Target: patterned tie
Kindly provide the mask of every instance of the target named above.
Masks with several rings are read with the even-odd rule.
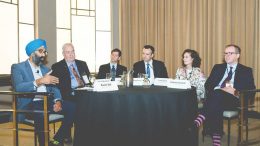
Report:
[[[221,85],[221,88],[224,88],[226,86],[226,82],[230,81],[232,77],[232,73],[233,75],[232,70],[233,67],[230,67],[230,72],[229,70],[228,75]]]
[[[70,65],[71,69],[71,70],[76,79],[78,83],[78,87],[83,87],[84,85],[83,81],[81,80],[78,74],[73,65],[73,64]]]
[[[116,66],[112,65],[112,70],[111,68],[112,75],[112,79],[110,80],[115,81],[116,73],[115,67]]]
[[[148,62],[147,64],[146,73],[148,76],[149,79],[150,77],[150,67],[148,66],[150,66]]]

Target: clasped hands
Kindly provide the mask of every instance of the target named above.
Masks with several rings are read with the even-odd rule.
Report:
[[[239,92],[234,88],[231,86],[227,86],[223,88],[221,88],[222,90],[231,94],[235,96],[239,96]]]

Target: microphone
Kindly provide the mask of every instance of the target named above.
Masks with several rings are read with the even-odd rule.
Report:
[[[37,70],[36,73],[39,73],[39,70]]]

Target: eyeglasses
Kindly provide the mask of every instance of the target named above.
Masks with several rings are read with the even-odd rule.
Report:
[[[230,55],[237,54],[239,53],[233,52],[224,52],[224,55]]]
[[[40,54],[44,54],[47,55],[49,53],[47,51],[43,49],[39,49],[38,51]]]

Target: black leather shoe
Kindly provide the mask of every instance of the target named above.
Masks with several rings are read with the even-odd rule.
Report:
[[[72,142],[72,137],[68,137],[70,138],[66,138],[62,141],[67,144],[71,144]]]

